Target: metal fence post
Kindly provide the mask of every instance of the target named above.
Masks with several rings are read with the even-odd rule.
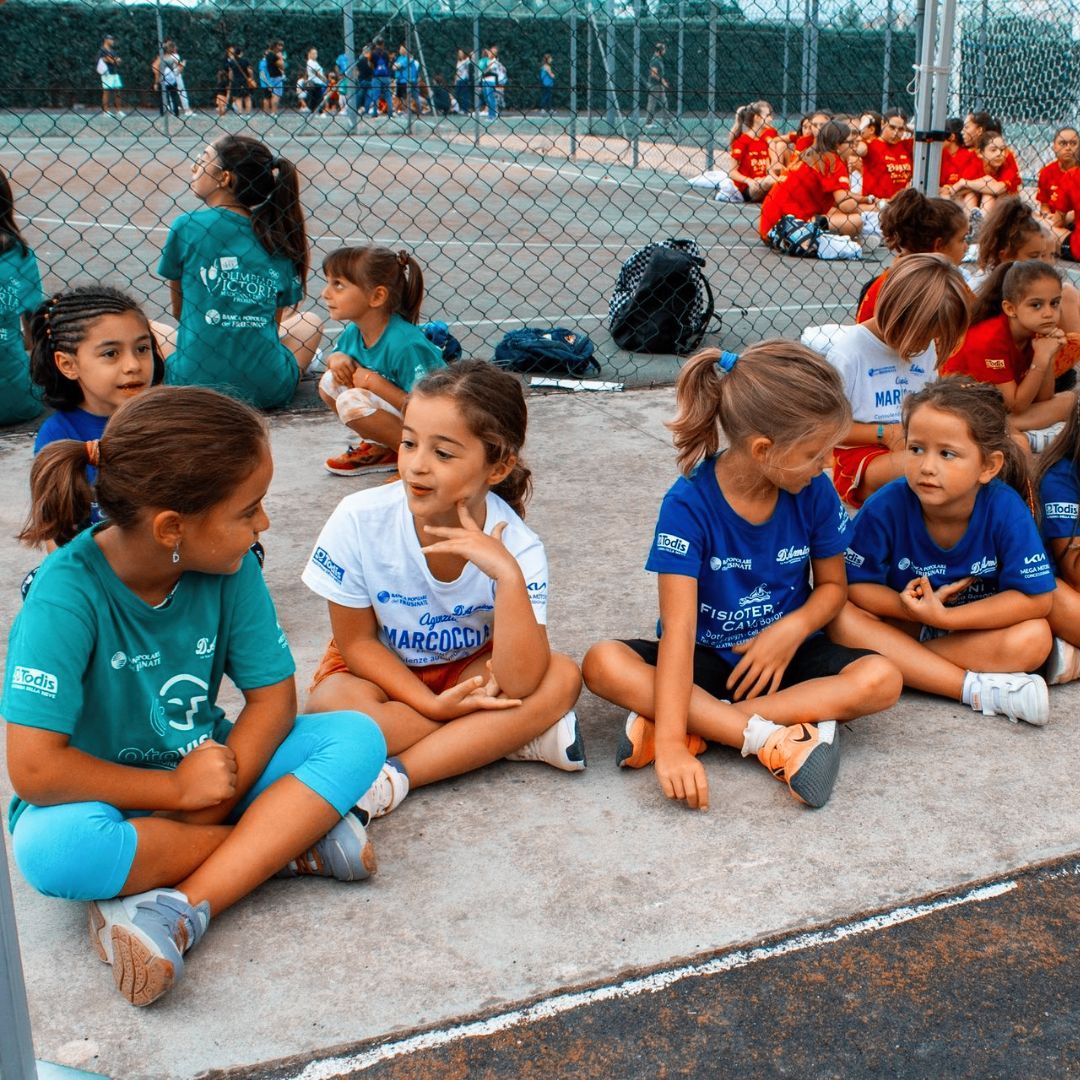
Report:
[[[988,0],[983,0],[980,12],[980,21],[976,54],[975,93],[972,111],[978,112],[986,110],[986,65],[988,45],[988,29],[989,7]]]
[[[158,49],[158,75],[165,136],[170,137],[169,104],[164,75],[164,54],[163,49],[164,37],[163,24],[161,12],[160,0],[156,0],[155,7],[156,25],[159,44]]]
[[[712,171],[715,165],[716,80],[717,48],[716,17],[716,6],[712,5],[710,9],[708,51],[708,77],[707,81],[708,107],[706,138],[706,171]]]
[[[571,161],[575,160],[577,151],[577,118],[578,102],[577,95],[578,73],[578,49],[579,43],[576,1],[574,6],[570,11],[570,100],[569,157]]]
[[[679,0],[678,15],[679,22],[678,33],[677,85],[676,90],[676,116],[681,119],[684,106],[684,65],[685,43],[685,0]]]
[[[784,51],[781,113],[786,119],[789,109],[789,78],[790,62],[791,0],[785,0],[784,33]]]
[[[480,58],[480,33],[479,14],[474,12],[473,21],[473,79],[475,84],[474,93],[474,146],[478,146],[480,141],[481,122],[480,115],[482,95],[481,83],[477,73],[477,64]]]
[[[886,21],[884,37],[883,78],[881,113],[884,114],[890,106],[891,90],[891,65],[892,43],[892,30],[894,17],[893,0],[888,0],[886,11]]]
[[[606,55],[603,60],[607,77],[606,108],[606,120],[611,131],[615,129],[617,105],[614,64],[616,55],[616,31],[614,13],[614,0],[609,0],[605,6],[605,13],[607,21],[606,32]]]
[[[348,70],[340,74],[349,81],[350,92],[346,94],[346,109],[348,120],[348,131],[350,135],[355,133],[358,120],[358,109],[363,109],[363,102],[358,101],[359,88],[357,81],[358,76],[353,7],[353,0],[343,0],[343,30],[344,48]],[[353,82],[357,84],[353,89]]]
[[[633,134],[632,139],[632,170],[639,166],[640,154],[640,75],[641,53],[641,32],[640,28],[641,14],[641,0],[634,0],[633,61],[633,76],[631,81]]]
[[[0,1037],[0,1075],[11,1080],[32,1080],[37,1076],[30,1020],[20,956],[7,858],[6,840],[0,829]]]
[[[592,96],[593,74],[593,34],[589,32],[591,28],[590,22],[591,12],[586,16],[586,106],[586,132],[592,134]]]
[[[932,116],[932,103],[933,83],[928,75],[934,61],[938,22],[938,0],[924,0],[919,59],[917,75],[915,110],[915,131],[925,131],[929,129]],[[929,145],[923,141],[915,141],[912,185],[924,194],[933,189],[929,183]]]

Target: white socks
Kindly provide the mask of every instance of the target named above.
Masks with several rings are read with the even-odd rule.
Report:
[[[773,723],[754,713],[748,720],[743,734],[744,740],[741,752],[743,757],[758,753],[763,747],[770,736],[782,728],[781,726]]]

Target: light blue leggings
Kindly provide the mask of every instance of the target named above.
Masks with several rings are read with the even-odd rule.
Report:
[[[26,805],[17,819],[12,843],[15,860],[26,880],[44,895],[75,900],[107,899],[118,895],[131,871],[137,847],[137,833],[127,813],[101,801],[45,806]],[[292,775],[344,815],[370,787],[386,758],[386,743],[378,726],[363,713],[346,712],[300,715],[256,782],[229,818],[233,823],[264,790],[285,775]]]

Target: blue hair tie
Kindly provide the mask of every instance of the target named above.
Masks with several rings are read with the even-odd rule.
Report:
[[[726,373],[730,372],[735,365],[739,358],[737,354],[727,351],[723,351],[716,363],[720,371]]]

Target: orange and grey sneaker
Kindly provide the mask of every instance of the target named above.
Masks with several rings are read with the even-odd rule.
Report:
[[[628,768],[642,768],[652,763],[655,759],[655,722],[630,711],[626,721],[624,734],[620,739],[616,755],[617,766]],[[688,733],[686,737],[687,748],[696,756],[700,756],[707,748],[707,742],[699,735]]]
[[[363,474],[369,472],[390,471],[397,470],[398,452],[390,447],[365,442],[361,442],[356,446],[350,446],[343,454],[327,459],[324,466],[331,474],[348,476]]]
[[[762,764],[778,779],[787,783],[794,796],[811,807],[821,807],[827,802],[837,777],[840,755],[839,731],[835,721],[826,721],[816,724],[803,723],[785,727],[770,735],[757,755]]]

